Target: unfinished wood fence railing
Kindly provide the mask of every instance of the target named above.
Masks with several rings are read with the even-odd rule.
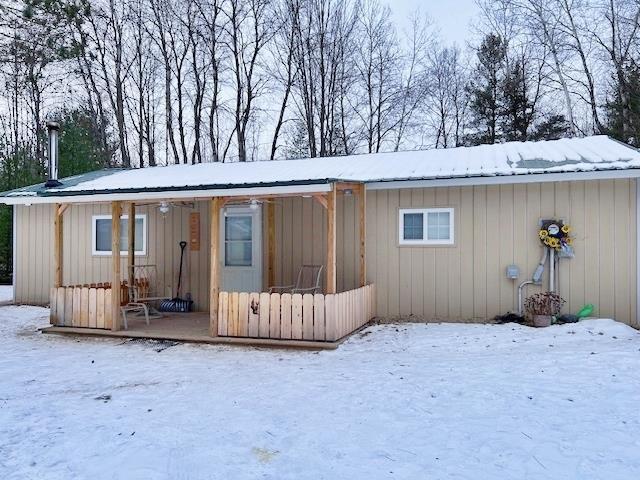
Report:
[[[357,289],[335,294],[296,294],[229,292],[220,292],[218,312],[218,335],[232,337],[309,340],[314,341],[335,341],[356,330],[371,320],[375,315],[375,285],[368,285]]]
[[[50,323],[57,326],[80,327],[104,329],[112,329],[111,287],[103,285],[97,286],[79,285],[77,286],[64,286],[50,289]]]

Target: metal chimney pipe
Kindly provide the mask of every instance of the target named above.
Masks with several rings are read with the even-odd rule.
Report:
[[[48,188],[55,187],[62,185],[58,180],[58,138],[59,124],[51,121],[47,123],[48,139],[48,177],[44,187]]]

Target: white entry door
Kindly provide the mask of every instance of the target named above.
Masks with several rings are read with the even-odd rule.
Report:
[[[262,259],[261,236],[261,208],[253,208],[242,206],[225,207],[221,220],[222,266],[222,289],[226,291],[247,292],[260,292],[262,288]]]

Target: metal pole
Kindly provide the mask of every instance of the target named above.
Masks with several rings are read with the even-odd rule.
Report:
[[[549,269],[549,291],[551,292],[555,292],[555,251],[552,247],[550,250],[549,260],[550,264]]]

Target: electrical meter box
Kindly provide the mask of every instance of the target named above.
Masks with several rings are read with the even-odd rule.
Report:
[[[519,277],[519,267],[516,265],[508,265],[506,268],[506,274],[507,278],[512,279],[518,279]]]

